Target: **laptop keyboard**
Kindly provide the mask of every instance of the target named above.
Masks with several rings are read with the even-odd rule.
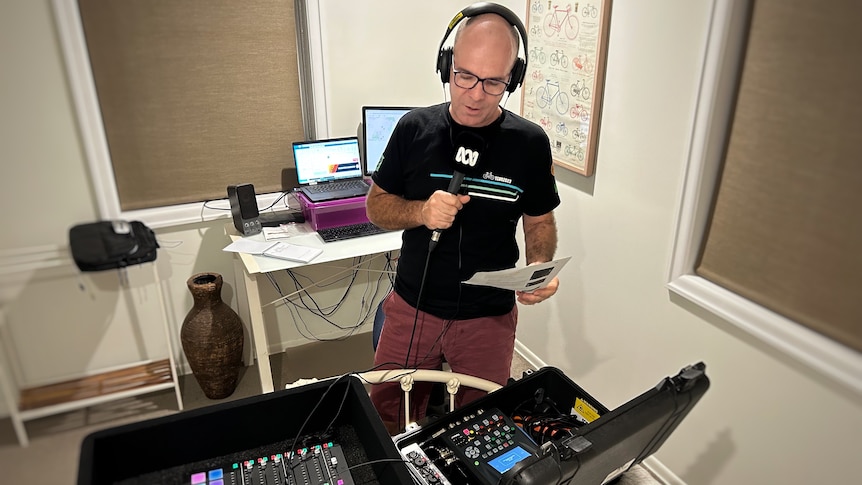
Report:
[[[318,230],[318,234],[323,238],[324,242],[331,242],[378,234],[388,231],[368,222],[357,224],[327,228]]]
[[[361,180],[353,180],[349,181],[326,183],[327,184],[309,185],[303,189],[313,193],[339,192],[349,190],[360,190],[364,191],[368,189],[368,184]]]

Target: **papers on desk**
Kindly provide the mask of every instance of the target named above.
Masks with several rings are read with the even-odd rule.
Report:
[[[323,252],[323,249],[292,244],[282,241],[257,241],[243,238],[235,241],[222,249],[225,251],[265,256],[297,262],[306,263],[311,261]]]
[[[309,234],[313,234],[315,231],[306,224],[299,223],[290,223],[272,227],[263,227],[264,238],[268,241],[287,239],[296,236]]]
[[[539,264],[531,265],[524,268],[515,268],[504,270],[488,272],[478,272],[472,277],[462,283],[483,286],[490,286],[498,288],[519,291],[532,291],[547,286],[550,282],[570,259],[570,257]]]

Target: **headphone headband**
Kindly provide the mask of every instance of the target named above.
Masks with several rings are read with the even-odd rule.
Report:
[[[456,14],[450,22],[438,48],[437,69],[444,84],[448,83],[448,78],[452,63],[453,48],[442,48],[448,37],[454,29],[463,19],[489,13],[497,14],[506,20],[517,29],[520,36],[524,52],[528,52],[527,47],[528,40],[526,30],[523,24],[516,14],[506,7],[495,3],[487,2],[477,2],[466,7]],[[506,90],[510,93],[523,83],[526,71],[526,61],[518,56],[512,69],[512,78]]]

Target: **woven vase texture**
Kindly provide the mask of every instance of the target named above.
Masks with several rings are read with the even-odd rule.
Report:
[[[213,399],[222,399],[231,395],[236,389],[241,368],[244,340],[243,325],[237,313],[222,300],[221,293],[224,279],[219,273],[198,273],[189,278],[187,284],[195,303],[183,321],[181,332],[182,347],[193,374],[206,397]]]

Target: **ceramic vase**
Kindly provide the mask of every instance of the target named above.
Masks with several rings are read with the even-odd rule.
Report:
[[[184,319],[181,330],[182,347],[193,374],[206,397],[213,399],[222,399],[231,395],[236,389],[241,368],[244,339],[243,325],[237,313],[222,300],[221,293],[224,278],[218,273],[198,273],[188,279],[187,284],[193,298],[193,306]]]

